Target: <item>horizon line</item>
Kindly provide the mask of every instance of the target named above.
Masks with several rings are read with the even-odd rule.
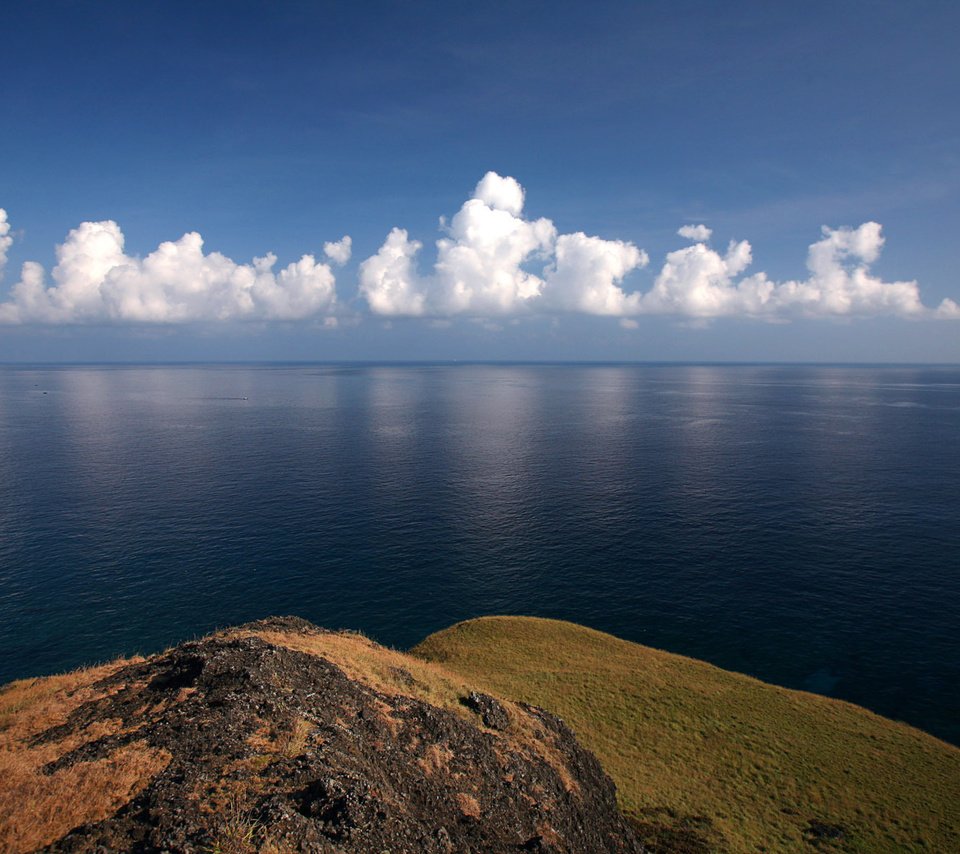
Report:
[[[192,359],[182,360],[0,360],[0,367],[125,366],[148,366],[167,367],[208,365],[213,366],[330,365],[364,365],[375,366],[392,365],[415,366],[496,366],[501,365],[558,366],[695,366],[868,367],[960,367],[960,362],[795,360],[683,360],[561,359],[257,359]]]

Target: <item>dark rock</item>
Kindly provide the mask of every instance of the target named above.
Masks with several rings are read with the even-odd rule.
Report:
[[[183,688],[192,687],[202,672],[204,665],[203,659],[196,656],[187,656],[171,661],[169,667],[159,672],[150,682],[147,687],[150,691],[177,691]]]
[[[630,817],[638,836],[651,854],[717,854],[728,850],[722,835],[710,819],[704,816],[678,814],[671,809],[662,807],[651,807],[639,811]]]
[[[406,669],[398,667],[390,667],[389,671],[398,684],[402,685],[408,688],[413,688],[418,686],[418,684],[414,677]]]
[[[477,692],[471,692],[468,696],[460,700],[463,705],[480,715],[484,725],[492,729],[501,731],[507,729],[510,723],[508,714],[502,705],[491,696]]]
[[[822,842],[840,841],[846,836],[846,829],[841,825],[828,823],[814,819],[810,819],[807,829],[803,832],[806,840],[815,846]]]

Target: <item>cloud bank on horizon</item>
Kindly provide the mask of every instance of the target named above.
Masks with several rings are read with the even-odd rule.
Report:
[[[648,264],[648,254],[631,243],[577,233],[559,234],[550,219],[527,220],[523,216],[524,192],[517,180],[488,172],[446,228],[447,236],[437,241],[437,260],[431,275],[419,276],[414,263],[422,245],[400,228],[393,228],[377,254],[360,264],[360,290],[374,314],[392,316],[488,316],[568,312],[629,318],[647,313],[703,320],[735,316],[781,321],[792,317],[885,316],[960,318],[960,306],[947,298],[935,311],[923,306],[916,281],[887,283],[872,275],[869,267],[878,257],[884,242],[880,224],[868,221],[857,228],[822,228],[822,238],[808,248],[808,279],[775,283],[762,272],[738,279],[753,260],[749,241],[731,242],[722,254],[707,244],[713,232],[703,224],[682,226],[677,233],[694,244],[669,253],[649,292],[627,291],[622,282],[629,273]],[[538,275],[528,267],[542,265]]]
[[[292,320],[328,313],[335,304],[335,278],[328,264],[318,263],[311,254],[275,273],[276,257],[271,253],[242,265],[217,252],[204,254],[202,236],[192,231],[176,241],[166,241],[142,260],[124,253],[124,235],[115,221],[82,222],[56,250],[57,264],[51,273],[55,284],[47,287],[44,267],[33,261],[23,263],[20,281],[13,286],[10,300],[0,304],[0,323],[72,324],[102,321],[121,321],[137,323],[178,323],[207,320],[230,320],[246,318]],[[349,237],[327,249],[331,257],[349,257]]]
[[[524,218],[525,191],[515,179],[488,172],[448,224],[441,218],[443,237],[436,242],[437,256],[431,272],[421,276],[416,265],[422,243],[395,226],[376,254],[359,263],[359,294],[374,317],[493,318],[571,313],[619,318],[628,327],[638,315],[663,315],[703,321],[727,316],[779,321],[800,317],[863,317],[884,315],[906,318],[960,319],[960,304],[945,298],[935,310],[922,304],[917,281],[884,282],[869,271],[885,243],[880,223],[867,222],[856,228],[822,228],[822,238],[808,247],[806,280],[775,282],[762,272],[742,276],[753,260],[749,241],[731,241],[722,253],[708,245],[713,232],[703,224],[685,224],[676,233],[693,244],[669,253],[648,291],[628,290],[623,283],[628,274],[649,264],[648,254],[629,241],[611,240],[578,232],[559,234],[552,220]],[[49,286],[42,264],[26,261],[7,301],[0,303],[0,324],[75,324],[105,322],[153,324],[248,320],[322,320],[331,324],[337,315],[351,311],[337,300],[334,266],[347,264],[353,251],[350,236],[323,244],[329,264],[307,254],[277,272],[273,252],[241,264],[217,252],[205,253],[201,236],[194,231],[160,245],[143,259],[126,255],[120,226],[110,221],[80,223],[57,248]],[[12,242],[6,211],[0,208],[0,276]]]

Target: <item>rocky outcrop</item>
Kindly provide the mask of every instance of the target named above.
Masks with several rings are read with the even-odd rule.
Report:
[[[51,851],[384,852],[638,852],[643,850],[630,825],[618,811],[613,783],[560,719],[536,708],[465,690],[457,704],[432,697],[430,684],[394,665],[390,691],[374,680],[348,675],[343,659],[277,642],[277,637],[314,638],[321,650],[326,633],[304,621],[273,618],[182,646],[121,668],[96,684],[97,697],[74,708],[65,722],[35,736],[35,742],[81,743],[42,769],[49,775],[77,763],[99,761],[130,744],[143,744],[170,757],[165,767],[114,815],[76,828],[47,847]],[[99,731],[107,733],[89,740],[67,738],[72,734]],[[371,657],[380,648],[366,641]]]

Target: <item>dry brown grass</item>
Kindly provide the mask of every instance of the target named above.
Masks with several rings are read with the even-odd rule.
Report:
[[[247,738],[247,742],[253,750],[260,754],[273,754],[277,752],[276,747],[275,733],[269,724],[261,719],[257,718],[259,724],[252,734]]]
[[[251,803],[264,784],[263,779],[233,776],[237,772],[243,772],[242,763],[231,763],[220,768],[218,777],[205,781],[200,781],[195,789],[186,796],[196,804],[197,811],[202,815],[211,840],[208,854],[252,854],[260,850],[259,843],[264,831],[263,825],[252,816]]]
[[[294,758],[303,754],[311,740],[315,735],[311,723],[299,715],[294,715],[284,727],[274,726],[264,722],[246,741],[258,754],[245,762],[249,767],[260,767],[282,758]]]
[[[510,719],[511,743],[530,759],[539,759],[551,767],[557,773],[567,793],[579,793],[579,787],[564,761],[562,753],[556,745],[556,736],[547,730],[541,722],[510,701],[501,701]]]
[[[281,733],[277,741],[278,752],[285,758],[293,758],[302,755],[308,743],[310,734],[312,729],[310,723],[302,717],[296,717],[291,724],[290,728]]]
[[[417,760],[417,764],[427,777],[431,776],[436,773],[445,771],[454,754],[447,746],[434,743],[427,746],[424,751],[424,755]]]
[[[3,753],[0,759],[0,850],[12,853],[33,851],[58,839],[77,826],[109,817],[141,791],[152,778],[165,768],[171,755],[139,741],[120,748],[103,759],[76,763],[49,776],[41,774],[33,758],[22,753]]]
[[[64,723],[72,712],[84,703],[106,696],[108,692],[92,687],[95,683],[112,675],[125,666],[143,661],[142,657],[119,660],[103,665],[48,677],[19,680],[0,687],[0,751],[13,740],[23,739]]]
[[[541,838],[547,845],[560,849],[563,844],[563,839],[559,833],[548,823],[542,822],[537,825],[537,831]]]
[[[348,677],[388,696],[410,696],[449,710],[467,719],[473,719],[473,714],[460,705],[460,698],[470,690],[462,679],[446,671],[440,666],[420,661],[403,653],[380,646],[359,633],[349,632],[320,632],[316,633],[246,630],[242,632],[227,632],[227,637],[257,637],[270,644],[325,658],[342,670]]]
[[[210,854],[294,854],[295,849],[288,844],[276,838],[245,810],[241,808],[236,812],[229,812],[219,816],[217,821],[211,832],[212,845],[206,851]]]
[[[225,803],[221,804],[215,813],[210,832],[213,842],[209,854],[255,854],[259,851],[258,836],[262,829],[260,823],[252,818],[244,796],[235,792]]]
[[[7,852],[27,852],[52,842],[79,825],[108,817],[137,794],[169,762],[170,756],[139,741],[120,748],[100,760],[77,762],[50,774],[43,773],[43,767],[86,743],[122,732],[122,721],[105,719],[50,743],[33,743],[34,737],[66,722],[71,713],[83,704],[106,696],[108,692],[94,685],[138,658],[51,677],[17,681],[0,689],[0,850]]]
[[[476,797],[467,793],[458,792],[456,797],[461,813],[466,816],[479,820],[481,816],[481,809],[480,804]]]

